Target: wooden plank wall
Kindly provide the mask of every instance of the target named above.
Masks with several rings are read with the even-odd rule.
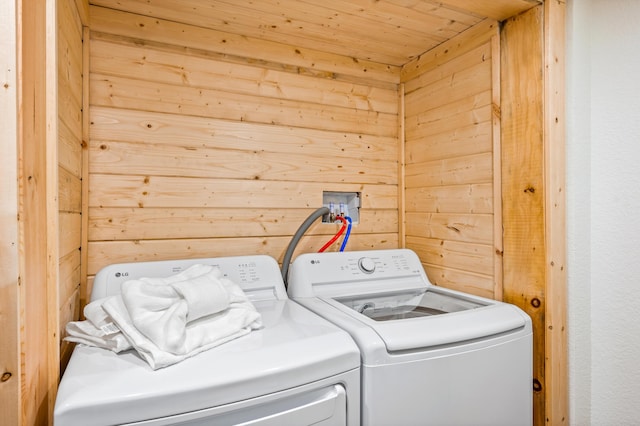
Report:
[[[58,296],[60,335],[64,337],[64,328],[67,322],[80,319],[81,225],[83,154],[82,144],[83,88],[83,28],[81,16],[75,0],[58,0],[58,163],[59,225],[59,289]],[[62,341],[60,351],[61,364],[65,366],[73,348],[71,344]]]
[[[406,202],[406,244],[420,253],[433,282],[490,297],[502,297],[502,241],[497,230],[502,224],[499,189],[505,190],[505,246],[505,299],[526,308],[536,323],[536,424],[566,424],[566,347],[564,323],[564,247],[557,235],[563,234],[562,128],[561,49],[549,42],[563,34],[564,2],[545,2],[547,47],[544,65],[535,61],[541,40],[540,8],[507,21],[500,44],[495,21],[488,20],[399,69],[330,54],[89,6],[85,0],[62,0],[45,4],[22,1],[20,22],[5,8],[0,16],[9,31],[13,21],[22,55],[16,80],[6,75],[2,100],[4,142],[11,142],[11,95],[19,99],[17,168],[2,167],[1,180],[20,179],[18,210],[3,202],[1,220],[3,265],[0,285],[2,326],[17,330],[17,335],[2,334],[0,396],[4,422],[27,424],[50,424],[60,363],[69,355],[69,347],[60,344],[60,329],[70,318],[77,318],[87,290],[77,286],[103,266],[118,261],[256,253],[267,253],[280,260],[289,239],[303,219],[321,203],[322,190],[363,192],[361,223],[355,228],[349,249],[394,248],[402,243],[398,206]],[[314,251],[334,233],[336,226],[315,224],[297,251]],[[92,26],[91,73],[87,51],[89,12]],[[498,84],[500,49],[506,49],[502,84]],[[507,181],[502,186],[497,172],[502,166]],[[500,157],[501,126],[506,144]],[[542,118],[543,92],[549,105]],[[554,363],[545,372],[545,355]],[[539,85],[544,67],[546,87]],[[11,81],[20,83],[12,94]],[[541,143],[542,119],[546,135]]]
[[[402,75],[405,91],[405,180],[406,246],[416,251],[422,260],[430,280],[436,284],[486,297],[500,299],[502,294],[500,173],[499,116],[500,101],[499,30],[497,21],[487,19],[457,37],[426,53],[403,67]]]
[[[0,152],[2,152],[2,165],[0,169],[0,322],[2,329],[0,336],[0,410],[2,421],[9,425],[19,424],[21,390],[20,365],[19,303],[18,299],[19,283],[19,233],[18,210],[18,146],[16,142],[18,138],[18,116],[16,108],[18,104],[18,71],[17,66],[18,56],[17,39],[18,31],[17,12],[18,6],[17,2],[6,2],[0,9],[0,53],[1,86],[0,95]]]
[[[292,235],[307,216],[322,204],[322,190],[362,192],[361,221],[353,230],[348,249],[398,248],[398,95],[399,69],[360,63],[352,59],[234,35],[92,6],[91,13],[88,275],[92,276],[102,267],[114,262],[263,253],[281,260]],[[302,240],[296,252],[315,251],[337,231],[337,226],[316,223]]]

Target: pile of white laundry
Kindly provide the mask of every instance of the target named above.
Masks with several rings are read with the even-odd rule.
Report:
[[[232,340],[262,327],[261,316],[239,286],[223,276],[219,268],[207,265],[197,264],[178,274],[164,278],[142,278],[122,283],[121,294],[96,300],[88,304],[84,309],[85,321],[69,322],[66,327],[67,335],[65,340],[108,349],[116,353],[134,348],[153,370],[174,364],[198,353]]]

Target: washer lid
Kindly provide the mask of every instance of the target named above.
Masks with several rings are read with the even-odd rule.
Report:
[[[489,303],[468,297],[456,296],[439,291],[435,288],[431,289],[424,288],[386,294],[362,295],[356,296],[338,297],[334,298],[344,305],[376,321],[381,322],[438,315],[478,308],[489,305]]]
[[[326,302],[370,328],[383,340],[388,352],[411,350],[462,343],[520,329],[526,326],[526,317],[514,306],[445,289],[431,287],[427,289],[372,295],[352,296],[332,299],[323,298]],[[357,341],[358,327],[351,331]]]
[[[118,424],[158,418],[226,404],[292,388],[360,367],[360,358],[358,348],[348,334],[292,301],[286,299],[255,301],[255,305],[263,317],[264,328],[171,366],[155,371],[133,352],[117,354],[105,350],[80,345],[76,347],[60,384],[54,414],[56,424],[68,426],[77,425]]]

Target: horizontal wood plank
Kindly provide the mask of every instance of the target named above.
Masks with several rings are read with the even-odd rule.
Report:
[[[72,349],[66,345],[62,339],[66,334],[65,327],[71,321],[77,321],[81,316],[81,310],[79,292],[78,288],[72,295],[60,305],[58,316],[59,318],[59,327],[58,334],[61,338],[60,355],[60,361],[63,362],[66,357],[71,355],[66,354],[64,352]]]
[[[247,95],[310,102],[320,104],[397,114],[397,90],[379,88],[368,85],[331,80],[276,70],[269,70],[257,65],[243,65],[194,56],[187,56],[183,53],[167,52],[149,47],[133,46],[106,40],[93,40],[91,47],[91,73],[136,78],[150,82],[218,90]],[[112,54],[114,50],[118,50],[118,56]]]
[[[477,15],[489,17],[500,21],[542,4],[544,0],[492,0],[488,2],[473,0],[441,0],[441,4],[457,9],[466,11]]]
[[[58,195],[59,211],[68,212],[81,213],[81,180],[63,167],[58,167]]]
[[[475,25],[484,19],[477,15],[468,13],[463,10],[448,7],[441,2],[435,2],[416,0],[385,0],[386,2],[395,4],[413,10],[452,21],[464,24],[469,27]]]
[[[59,306],[63,306],[73,295],[74,293],[78,291],[80,283],[80,252],[79,248],[68,253],[64,256],[60,258],[59,265],[59,289],[58,294]]]
[[[60,257],[64,257],[71,252],[79,249],[81,245],[81,214],[74,212],[60,212],[59,217],[59,246],[58,250]]]
[[[80,127],[81,119],[80,114],[82,102],[82,28],[73,2],[61,2],[58,8],[59,20],[61,24],[58,28],[57,57],[57,79],[58,113],[59,121],[65,122],[67,126],[74,130],[74,134],[81,135]]]
[[[291,237],[250,238],[216,238],[165,240],[126,241],[104,242],[89,242],[89,258],[88,271],[89,275],[94,275],[103,267],[113,263],[159,260],[248,255],[253,254],[266,254],[272,256],[281,262],[287,247],[291,241]],[[392,249],[398,247],[398,236],[396,232],[389,234],[355,234],[353,239],[349,238],[348,250]],[[325,236],[303,236],[294,253],[294,257],[302,253],[315,252],[330,239]],[[337,251],[341,245],[337,242],[326,251]]]
[[[313,209],[293,209],[284,207],[279,209],[178,208],[94,208],[90,210],[89,234],[92,241],[111,240],[139,240],[193,238],[253,237],[258,236],[263,237],[293,235],[299,226],[311,213]],[[398,210],[361,209],[360,214],[361,221],[352,227],[352,234],[371,233],[392,233],[398,230]],[[327,235],[337,232],[336,226],[329,224],[320,225],[319,219],[318,224],[306,231],[306,235]]]
[[[71,172],[74,176],[81,177],[82,171],[82,143],[81,134],[73,133],[79,129],[70,129],[63,121],[59,120],[58,123],[58,162],[60,166],[64,167],[67,171]]]
[[[82,85],[77,83],[81,81],[81,69],[76,69],[65,73],[64,77],[60,77],[58,81],[58,97],[60,104],[58,111],[59,119],[65,122],[70,128],[79,129],[78,121],[80,117],[79,111],[81,110],[82,100]],[[63,70],[58,70],[59,75],[63,74]],[[80,78],[80,80],[73,80],[76,78]]]
[[[432,122],[424,122],[406,129],[407,145],[418,144],[422,145],[422,149],[429,149],[433,142],[434,154],[424,153],[417,157],[417,161],[433,158],[442,159],[467,154],[487,152],[491,143],[491,133],[487,134],[487,127],[491,125],[492,107],[488,105],[469,111],[461,112],[443,119],[438,119]],[[456,144],[446,145],[446,141],[451,141]],[[460,123],[460,127],[456,130],[455,123]],[[469,145],[475,142],[477,145]],[[458,138],[459,133],[462,137]]]
[[[397,115],[379,113],[351,108],[328,106],[309,103],[236,94],[221,91],[169,85],[124,78],[91,74],[91,98],[93,105],[120,107],[157,112],[174,113],[231,120],[286,125],[347,132],[358,132],[383,136],[397,136]]]
[[[410,59],[415,51],[423,51],[442,42],[444,35],[436,33],[434,29],[426,32],[424,27],[419,30],[390,24],[387,19],[369,19],[363,13],[353,14],[329,8],[326,4],[306,3],[299,1],[265,0],[249,3],[233,1],[220,1],[205,3],[199,0],[182,0],[178,5],[170,0],[156,0],[153,8],[149,8],[145,0],[129,0],[126,4],[127,11],[139,14],[221,31],[239,34],[259,40],[268,41],[342,55],[354,58],[365,59],[379,63],[401,65]],[[122,8],[122,3],[112,0],[96,0],[96,5],[117,9]],[[239,27],[237,31],[228,31],[231,25]],[[378,33],[371,33],[371,27],[377,27]],[[370,47],[374,44],[380,47],[376,50]],[[287,12],[278,13],[283,7]],[[233,17],[233,25],[230,19],[224,17]],[[363,55],[362,51],[368,51],[367,55]],[[459,27],[466,28],[465,24]]]
[[[412,92],[405,95],[405,108],[409,115],[413,115],[413,112],[419,107],[420,110],[425,111],[454,102],[466,99],[473,95],[479,94],[491,90],[491,60],[486,60],[470,67],[445,76],[439,80],[416,89]]]
[[[490,19],[485,19],[453,38],[428,51],[403,65],[401,72],[400,81],[405,83],[432,69],[442,65],[449,61],[470,51],[481,45],[490,41],[493,36],[499,34],[499,24],[496,20]]]
[[[463,184],[486,183],[492,182],[493,174],[493,168],[492,153],[486,153],[473,155],[406,165],[405,188],[413,188],[425,186],[454,185]]]
[[[412,141],[438,135],[442,133],[451,132],[461,128],[478,125],[482,123],[490,122],[493,116],[493,110],[490,101],[490,92],[483,92],[482,94],[464,99],[433,110],[425,110],[420,113],[406,117],[406,137],[408,141]]]
[[[492,152],[492,145],[491,141],[492,131],[492,124],[489,120],[481,122],[447,130],[437,134],[417,137],[406,142],[405,147],[405,157],[408,164],[425,162],[488,152]]]
[[[82,136],[82,122],[80,122],[82,109],[81,103],[67,98],[63,95],[59,96],[66,99],[64,103],[58,110],[59,111],[58,120],[58,126],[59,138],[63,148],[68,149],[71,151],[77,151],[76,147],[71,145],[80,144]],[[58,90],[68,92],[62,85]]]
[[[295,181],[321,181],[325,179],[345,183],[378,183],[397,184],[397,163],[396,159],[364,160],[290,154],[268,153],[261,151],[245,151],[209,148],[187,148],[162,144],[140,144],[136,143],[92,141],[89,153],[93,173],[136,174],[160,176],[206,177],[214,178]]]
[[[460,13],[455,16],[458,20],[446,15],[411,9],[388,2],[370,2],[366,0],[350,1],[333,1],[324,3],[284,0],[263,0],[246,4],[228,0],[205,4],[197,0],[183,0],[177,6],[175,2],[165,0],[155,1],[151,9],[144,0],[129,0],[125,5],[115,0],[95,0],[94,4],[114,9],[125,7],[129,12],[240,34],[258,39],[288,44],[295,40],[295,45],[325,52],[331,52],[355,58],[367,59],[379,63],[402,65],[418,54],[434,47],[468,28],[468,16]]]
[[[398,188],[394,185],[356,184],[308,182],[289,182],[249,180],[216,179],[151,176],[127,176],[96,174],[91,177],[89,196],[89,207],[191,207],[242,208],[281,208],[285,206],[292,208],[314,208],[322,206],[322,191],[353,192],[361,192],[362,209],[397,209]]]
[[[493,214],[493,186],[490,182],[483,184],[451,185],[444,186],[428,187],[406,188],[406,212],[412,212],[458,213],[478,213]]]
[[[369,0],[327,0],[321,4],[331,11],[342,11],[352,18],[357,16],[369,20],[362,33],[363,36],[372,36],[371,29],[376,27],[381,22],[388,23],[388,30],[391,34],[383,36],[393,36],[395,28],[396,37],[409,37],[418,33],[430,35],[435,40],[441,42],[453,37],[468,28],[468,24],[454,19],[449,16],[443,16],[432,13],[431,9],[410,8],[387,1],[378,1],[372,4]],[[314,4],[314,0],[303,0],[302,11],[308,4]],[[397,34],[398,30],[411,30],[411,32]],[[343,25],[349,25],[349,21],[345,21]],[[423,41],[420,46],[428,46]]]
[[[491,51],[491,43],[487,42],[471,50],[451,59],[447,62],[443,63],[436,67],[418,75],[414,78],[405,82],[404,87],[405,93],[408,95],[424,87],[434,84],[439,81],[450,78],[460,72],[471,68],[476,67],[480,64],[491,61],[492,54]]]
[[[273,61],[287,64],[294,70],[301,68],[315,69],[326,72],[333,79],[338,73],[360,78],[367,81],[376,80],[388,83],[397,83],[399,79],[400,67],[387,65],[365,60],[356,60],[352,57],[327,53],[313,49],[292,46],[289,44],[267,41],[221,31],[186,25],[166,20],[137,15],[100,7],[90,6],[91,27],[95,31],[117,34],[135,38],[215,52],[235,56],[241,56],[255,60]]]
[[[197,117],[93,106],[91,110],[91,140],[116,141],[174,145],[187,148],[212,147],[253,152],[257,150],[283,154],[297,154],[309,156],[329,156],[335,158],[354,158],[357,152],[357,159],[366,160],[394,159],[398,157],[398,140],[396,135],[387,137],[357,133],[329,131],[325,130],[223,120],[206,117]]]
[[[472,273],[450,268],[443,268],[439,266],[425,263],[424,267],[431,282],[437,285],[455,290],[488,298],[493,298],[494,288],[493,278],[491,276]]]
[[[452,269],[490,276],[493,275],[493,250],[490,245],[482,244],[476,244],[438,239],[409,236],[407,242],[423,261],[427,264]]]
[[[420,237],[491,245],[493,244],[492,215],[486,214],[464,214],[442,213],[428,213],[406,212],[406,229],[407,237],[414,236]]]

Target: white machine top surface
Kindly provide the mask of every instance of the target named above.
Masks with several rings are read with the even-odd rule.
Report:
[[[515,306],[434,286],[429,281],[418,257],[413,251],[405,249],[306,254],[298,256],[291,267],[288,281],[290,297],[333,321],[352,335],[362,349],[383,346],[388,353],[456,344],[516,330],[526,326],[528,319],[525,313]]]
[[[54,416],[57,425],[118,424],[153,419],[208,408],[265,395],[320,380],[359,367],[360,360],[358,348],[348,334],[287,298],[277,262],[268,256],[244,256],[238,257],[112,265],[96,275],[92,298],[114,294],[122,281],[143,276],[158,277],[171,275],[195,263],[218,265],[226,276],[241,286],[262,316],[264,328],[168,367],[154,371],[133,351],[117,354],[107,350],[79,345],[75,349],[59,387]]]

